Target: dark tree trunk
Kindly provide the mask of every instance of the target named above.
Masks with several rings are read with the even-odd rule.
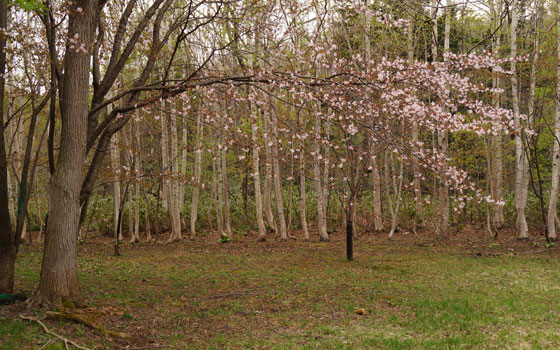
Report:
[[[48,212],[49,216],[39,285],[32,299],[33,305],[57,305],[65,301],[77,304],[83,304],[78,283],[76,245],[79,228],[80,208],[79,198],[84,176],[83,167],[86,153],[90,59],[90,51],[97,5],[97,0],[79,0],[71,3],[69,10],[68,39],[64,63],[64,71],[62,79],[62,91],[61,117],[62,123],[59,156],[55,171],[51,178],[47,189],[49,205]],[[72,43],[73,38],[78,39]]]
[[[346,234],[346,240],[347,260],[352,262],[353,258],[353,224],[352,217],[348,215],[347,217]]]
[[[11,225],[9,211],[9,205],[7,167],[8,167],[5,147],[4,130],[4,101],[5,80],[4,76],[6,61],[6,51],[5,53],[6,40],[5,36],[1,36],[0,41],[0,140],[0,293],[9,293],[13,292],[14,284],[14,272],[16,253],[15,237]],[[5,31],[7,24],[7,6],[6,1],[0,1],[0,28]]]

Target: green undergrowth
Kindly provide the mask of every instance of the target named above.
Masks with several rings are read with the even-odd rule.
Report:
[[[104,339],[95,331],[62,321],[45,321],[50,328],[80,344],[100,348],[146,347],[179,349],[560,349],[560,261],[555,254],[507,254],[491,257],[482,257],[449,248],[405,245],[395,242],[358,243],[355,262],[345,262],[342,243],[295,242],[258,244],[251,241],[234,241],[224,245],[216,239],[212,242],[183,242],[173,245],[124,245],[121,257],[112,257],[110,244],[86,244],[80,248],[80,282],[93,310],[106,310],[97,314],[105,325],[116,331],[128,334],[129,338],[117,341]],[[56,340],[42,332],[38,325],[18,319],[0,319],[0,349],[35,349],[47,344],[46,348],[58,346]],[[38,247],[25,247],[19,256],[17,267],[18,289],[29,291],[37,284],[41,258]],[[357,315],[356,309],[363,309],[366,315]]]

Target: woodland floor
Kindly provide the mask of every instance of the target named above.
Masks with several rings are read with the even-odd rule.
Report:
[[[421,240],[410,234],[399,234],[391,241],[384,235],[362,234],[355,245],[355,262],[346,262],[343,233],[334,233],[332,242],[300,241],[256,243],[253,236],[234,236],[230,242],[221,245],[216,235],[202,236],[193,241],[189,239],[173,244],[122,244],[120,257],[114,257],[110,239],[101,237],[90,238],[79,247],[80,283],[91,308],[80,312],[102,323],[105,327],[129,335],[123,339],[109,339],[83,325],[65,321],[44,320],[49,329],[89,349],[464,349],[560,349],[560,248],[546,245],[544,239],[534,232],[530,241],[519,241],[512,230],[502,230],[496,241],[486,231],[467,228],[444,239],[439,239],[428,229],[419,232]],[[64,349],[63,343],[45,333],[36,323],[19,319],[20,313],[42,318],[44,310],[28,310],[18,304],[0,307],[0,349]],[[41,246],[22,246],[17,263],[17,291],[31,291],[38,281],[41,258]],[[365,315],[357,315],[356,309],[365,309]]]

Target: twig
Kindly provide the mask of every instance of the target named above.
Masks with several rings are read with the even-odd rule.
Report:
[[[539,250],[519,251],[517,252],[513,251],[505,252],[489,253],[488,255],[489,257],[498,256],[503,256],[513,254],[530,254],[543,253],[549,251],[549,249],[541,249],[543,250]]]
[[[228,297],[238,296],[252,294],[253,292],[254,291],[249,291],[247,292],[231,293],[219,294],[210,296],[203,298],[203,300],[212,299],[216,299]]]
[[[42,327],[45,332],[45,333],[49,334],[58,338],[64,342],[66,349],[68,346],[68,344],[70,344],[81,350],[90,350],[90,349],[79,345],[76,343],[68,339],[63,337],[56,333],[48,329],[44,323],[40,320],[36,318],[20,315],[20,318],[24,320],[32,321],[36,322]]]
[[[49,338],[47,342],[40,348],[37,350],[41,350],[51,343],[51,339]]]

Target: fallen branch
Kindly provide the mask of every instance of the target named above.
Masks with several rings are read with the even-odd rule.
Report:
[[[528,254],[537,253],[541,253],[549,251],[549,249],[544,249],[540,250],[528,251],[517,252],[515,253],[522,254]]]
[[[228,293],[223,294],[219,294],[205,297],[203,300],[210,299],[216,299],[230,297],[245,295],[252,294],[253,292],[254,291],[249,291],[247,292]]]
[[[66,338],[61,336],[53,331],[49,330],[43,322],[37,318],[21,315],[20,314],[20,318],[24,320],[33,321],[39,324],[47,334],[51,335],[56,337],[64,342],[66,348],[68,348],[68,344],[70,344],[79,349],[84,350],[90,350],[90,349],[79,345],[76,343]]]
[[[126,334],[109,330],[100,323],[86,316],[76,313],[68,311],[55,312],[53,311],[47,311],[46,314],[47,318],[59,320],[68,320],[80,323],[94,330],[100,332],[104,336],[108,336],[112,338],[125,338],[129,336]]]
[[[493,257],[510,255],[523,254],[534,254],[547,252],[550,250],[548,249],[541,249],[543,250],[539,250],[519,251],[497,252],[495,253],[491,252],[484,256],[483,253],[479,252],[476,253],[477,256],[488,257]]]

